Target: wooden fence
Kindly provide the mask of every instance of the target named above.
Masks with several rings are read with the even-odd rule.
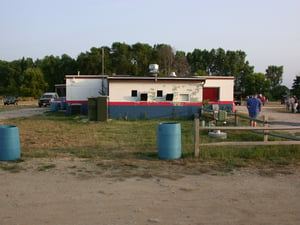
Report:
[[[199,158],[200,154],[200,146],[209,146],[216,145],[214,146],[235,145],[296,145],[300,144],[300,139],[296,139],[296,141],[268,141],[268,137],[269,133],[268,133],[264,131],[271,130],[300,130],[300,126],[275,126],[269,127],[268,124],[264,118],[264,126],[260,127],[240,126],[224,126],[204,127],[206,126],[200,127],[199,122],[199,118],[195,118],[194,121],[194,156]],[[262,131],[264,137],[262,141],[248,142],[250,141],[236,142],[228,142],[206,143],[200,143],[200,131],[203,130],[231,130],[248,131],[246,130],[255,131]],[[279,137],[286,138],[290,138],[286,136],[281,136]],[[237,121],[237,117],[235,114],[235,121]]]

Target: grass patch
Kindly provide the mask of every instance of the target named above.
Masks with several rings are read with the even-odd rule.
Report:
[[[63,113],[60,112],[56,113],[47,113],[41,116],[37,116],[26,118],[9,120],[8,123],[13,124],[19,127],[20,133],[22,158],[54,158],[59,157],[80,158],[84,158],[95,162],[99,169],[105,170],[118,170],[118,173],[132,172],[139,170],[143,176],[153,174],[144,170],[148,169],[159,170],[165,170],[170,171],[169,167],[175,168],[179,171],[185,171],[193,174],[208,171],[215,169],[228,173],[235,169],[259,165],[279,168],[295,165],[299,165],[300,159],[300,151],[299,146],[211,146],[201,147],[199,160],[193,157],[194,153],[193,120],[176,120],[181,123],[182,141],[182,159],[178,160],[170,161],[159,160],[157,153],[157,127],[160,122],[167,122],[158,120],[136,120],[132,121],[120,120],[113,120],[105,122],[88,122],[84,116],[67,116]],[[232,131],[228,131],[226,141],[262,141],[263,135],[247,131],[243,132]],[[225,141],[212,138],[207,135],[207,131],[201,131],[201,143],[210,142]],[[55,168],[55,164],[39,166],[40,171]],[[280,140],[275,137],[270,137],[270,140]]]
[[[226,161],[236,159],[243,160],[246,162],[251,160],[267,162],[268,161],[280,160],[284,159],[291,160],[295,159],[296,160],[300,160],[300,153],[299,146],[295,146],[291,145],[292,146],[235,146],[217,146],[219,147],[211,146],[207,146],[200,152],[202,160],[211,160],[216,159],[222,161]]]
[[[23,171],[21,170],[26,170],[23,167],[16,163],[0,163],[0,168],[5,171],[7,171],[13,173],[17,173]]]
[[[46,171],[53,168],[56,168],[56,165],[54,164],[45,164],[47,165],[42,165],[37,168],[38,171]]]

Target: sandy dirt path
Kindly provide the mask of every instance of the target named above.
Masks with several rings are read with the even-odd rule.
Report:
[[[282,112],[278,112],[278,108],[280,107],[284,108],[284,107],[282,104],[281,106],[275,105],[268,106],[268,105],[262,107],[262,112],[261,110],[260,116],[264,116],[263,115],[267,116],[268,120],[270,121],[275,125],[300,126],[300,113],[293,113],[282,110]],[[236,106],[236,110],[239,112],[246,113],[247,115],[247,110],[246,106]]]
[[[79,162],[57,159],[45,163],[55,163],[56,167],[48,170],[39,171],[36,166],[40,165],[41,161],[34,160],[26,162],[30,166],[24,171],[16,173],[0,170],[0,225],[38,225],[49,224],[72,225],[100,224],[107,225],[130,225],[134,224],[143,225],[153,224],[176,225],[224,224],[237,225],[249,224],[258,225],[262,224],[295,225],[300,223],[300,171],[295,171],[291,174],[278,174],[274,176],[261,176],[251,171],[236,171],[231,174],[218,174],[186,175],[176,179],[152,177],[148,178],[134,177],[123,179],[119,177],[110,178],[100,175],[101,171],[93,173],[92,165],[86,162]],[[82,170],[89,171],[83,175]]]
[[[0,162],[0,166],[7,169],[0,169],[0,225],[46,225],[50,224],[69,225],[149,225],[153,224],[172,225],[241,225],[245,224],[258,225],[274,224],[281,225],[298,225],[300,220],[300,168],[292,168],[291,171],[273,174],[260,174],[254,169],[237,170],[230,173],[210,173],[194,175],[180,174],[174,175],[171,167],[165,171],[160,171],[165,176],[136,177],[108,176],[109,170],[97,166],[92,163],[73,159],[26,159],[18,164],[16,170],[8,167],[16,165],[5,162]],[[299,117],[300,114],[283,113],[286,118]],[[35,112],[40,108],[36,108],[20,113]],[[276,114],[265,110],[274,119]],[[278,121],[287,121],[280,115]]]

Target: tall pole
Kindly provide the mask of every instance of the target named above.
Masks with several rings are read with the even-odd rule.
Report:
[[[104,48],[102,48],[102,75],[104,75]]]

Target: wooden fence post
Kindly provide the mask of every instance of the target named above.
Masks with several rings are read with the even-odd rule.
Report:
[[[200,128],[199,123],[199,118],[194,118],[194,155],[195,157],[199,157],[200,153],[199,145],[200,143],[199,138],[200,140],[199,135],[199,131],[200,133],[199,126]]]
[[[235,110],[235,126],[238,126],[238,121],[237,110]]]
[[[263,125],[264,127],[268,127],[268,117],[269,116],[265,115],[263,117]],[[264,142],[267,142],[268,140],[268,134],[264,129],[263,133],[264,131]]]

